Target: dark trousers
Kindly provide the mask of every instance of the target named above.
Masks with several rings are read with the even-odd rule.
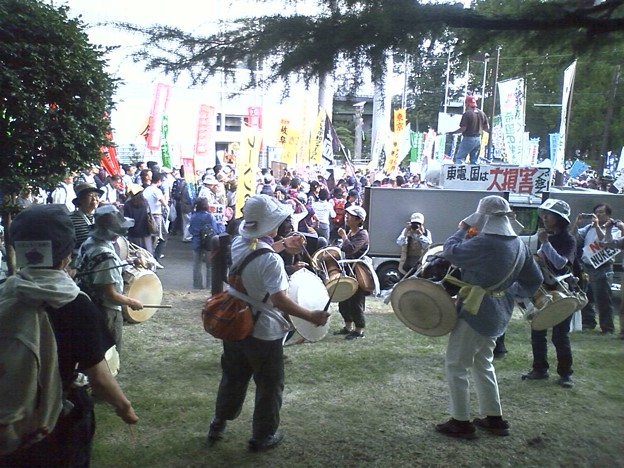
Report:
[[[253,438],[260,440],[275,433],[279,426],[284,382],[283,347],[282,340],[266,341],[257,339],[251,336],[241,341],[223,341],[223,353],[221,358],[222,376],[217,395],[215,415],[218,419],[231,420],[237,418],[241,411],[245,398],[249,382],[252,376],[256,385],[255,402],[253,418]]]
[[[573,375],[572,367],[573,361],[569,335],[570,323],[572,319],[572,314],[566,319],[552,328],[552,335],[551,339],[556,351],[557,361],[557,372],[561,377]],[[531,339],[533,355],[533,369],[539,372],[544,372],[549,369],[549,365],[547,361],[547,351],[548,347],[547,340],[547,330],[537,331],[532,329],[531,334]]]
[[[611,264],[607,264],[595,269],[587,268],[587,272],[589,276],[588,304],[582,309],[583,325],[587,327],[595,327],[596,323],[596,313],[595,308],[597,308],[600,328],[603,332],[614,333],[614,328],[613,315],[614,315],[611,285],[613,278],[613,272]]]
[[[339,303],[339,311],[345,322],[353,322],[356,328],[365,328],[365,319],[364,315],[365,305],[365,294],[363,290],[358,287],[355,294],[350,298]]]
[[[72,389],[68,398],[75,406],[68,414],[60,417],[52,433],[40,442],[0,458],[0,468],[88,468],[90,464],[92,441],[95,431],[95,418],[92,399],[87,393],[85,386],[77,389]]]

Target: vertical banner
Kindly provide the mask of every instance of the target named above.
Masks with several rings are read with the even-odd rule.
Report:
[[[529,166],[533,166],[537,164],[537,161],[539,153],[539,149],[540,137],[529,139],[528,148],[528,155],[527,160],[525,165]]]
[[[194,159],[190,158],[181,158],[181,164],[184,169],[184,179],[189,183],[195,184],[197,182]]]
[[[523,78],[502,81],[498,83],[498,87],[500,96],[500,104],[505,146],[509,164],[517,165],[521,163],[523,151],[524,133],[525,121],[524,123],[525,109],[524,82]]]
[[[559,134],[558,144],[556,148],[555,158],[553,160],[553,168],[560,173],[564,172],[565,149],[568,120],[568,114],[574,81],[576,64],[575,60],[564,72],[562,96],[561,116]]]
[[[162,165],[165,167],[171,168],[171,158],[169,145],[167,137],[168,137],[168,118],[167,114],[163,114],[162,121],[161,151]]]
[[[433,156],[433,151],[435,142],[436,134],[435,130],[429,128],[429,131],[425,134],[424,138],[423,157],[431,160]]]
[[[440,160],[444,159],[444,152],[446,144],[446,134],[438,134],[435,138],[435,144],[434,148],[433,159]]]
[[[163,83],[158,83],[155,90],[154,98],[149,119],[147,141],[147,148],[151,150],[160,150],[161,148],[162,117],[166,110],[171,86]]]
[[[299,146],[300,140],[300,131],[290,128],[289,128],[286,137],[286,142],[284,146],[284,150],[282,154],[281,161],[283,163],[288,167],[293,167],[296,162],[297,151]]]
[[[105,146],[101,147],[101,164],[107,172],[111,175],[120,175],[121,172],[119,164],[116,153],[116,148],[113,144],[113,135],[107,132],[106,136],[111,142],[111,146]]]
[[[557,156],[557,149],[559,145],[559,140],[560,138],[559,133],[550,133],[549,136],[549,140],[550,150],[549,154],[551,162],[551,167],[554,168],[555,164],[555,160]]]
[[[493,119],[492,126],[492,144],[493,148],[491,156],[492,159],[497,159],[507,161],[505,150],[504,135],[500,115],[496,115]]]
[[[410,143],[411,147],[410,154],[410,162],[415,162],[419,161],[423,151],[424,143],[424,134],[420,132],[410,132]]]
[[[260,129],[256,127],[243,126],[242,131],[242,139],[240,147],[240,154],[237,158],[236,165],[237,182],[236,199],[236,208],[235,217],[240,217],[242,214],[242,208],[246,200],[255,194],[256,182],[255,174],[259,163],[259,156],[262,140]]]
[[[400,143],[401,133],[397,132],[391,132],[388,139],[385,149],[386,159],[384,168],[384,172],[389,175],[396,171],[398,167],[400,154]]]
[[[215,160],[216,154],[215,141],[216,143],[216,112],[215,107],[204,104],[201,104],[199,109],[197,133],[195,148],[195,154],[201,161],[201,166],[209,166],[209,163]]]
[[[406,109],[401,108],[394,110],[393,131],[398,132],[403,131],[406,125]]]
[[[262,129],[262,107],[248,107],[248,125],[253,128]]]
[[[309,162],[312,164],[320,164],[322,160],[322,155],[324,139],[326,115],[324,109],[320,108],[314,127],[313,126],[310,142],[310,147]]]
[[[334,153],[340,150],[342,146],[329,117],[326,112],[325,117],[324,136],[322,156],[322,165],[326,168],[335,166],[335,158]]]

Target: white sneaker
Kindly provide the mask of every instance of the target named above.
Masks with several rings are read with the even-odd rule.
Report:
[[[157,269],[164,269],[165,267],[161,264],[158,262],[156,262],[155,265]]]

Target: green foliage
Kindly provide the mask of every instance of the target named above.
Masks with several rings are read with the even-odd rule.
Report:
[[[13,198],[21,187],[31,184],[46,188],[53,187],[65,172],[79,170],[100,159],[100,147],[107,141],[104,135],[111,130],[107,114],[111,108],[115,82],[104,70],[103,51],[98,50],[89,43],[81,21],[67,18],[66,7],[56,8],[35,0],[0,0],[0,103],[0,146],[4,163],[0,175],[0,190],[4,197],[2,212],[14,212]]]

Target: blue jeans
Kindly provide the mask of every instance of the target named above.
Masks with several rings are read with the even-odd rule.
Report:
[[[200,249],[196,250],[193,250],[193,289],[211,289],[211,277],[212,279],[211,270],[212,266],[211,255],[211,251],[207,251]],[[205,266],[205,279],[204,277],[203,270]]]
[[[461,141],[457,149],[454,159],[455,164],[460,164],[464,163],[466,155],[470,155],[470,164],[477,164],[481,140],[481,137],[479,136],[470,137],[464,136]]]

